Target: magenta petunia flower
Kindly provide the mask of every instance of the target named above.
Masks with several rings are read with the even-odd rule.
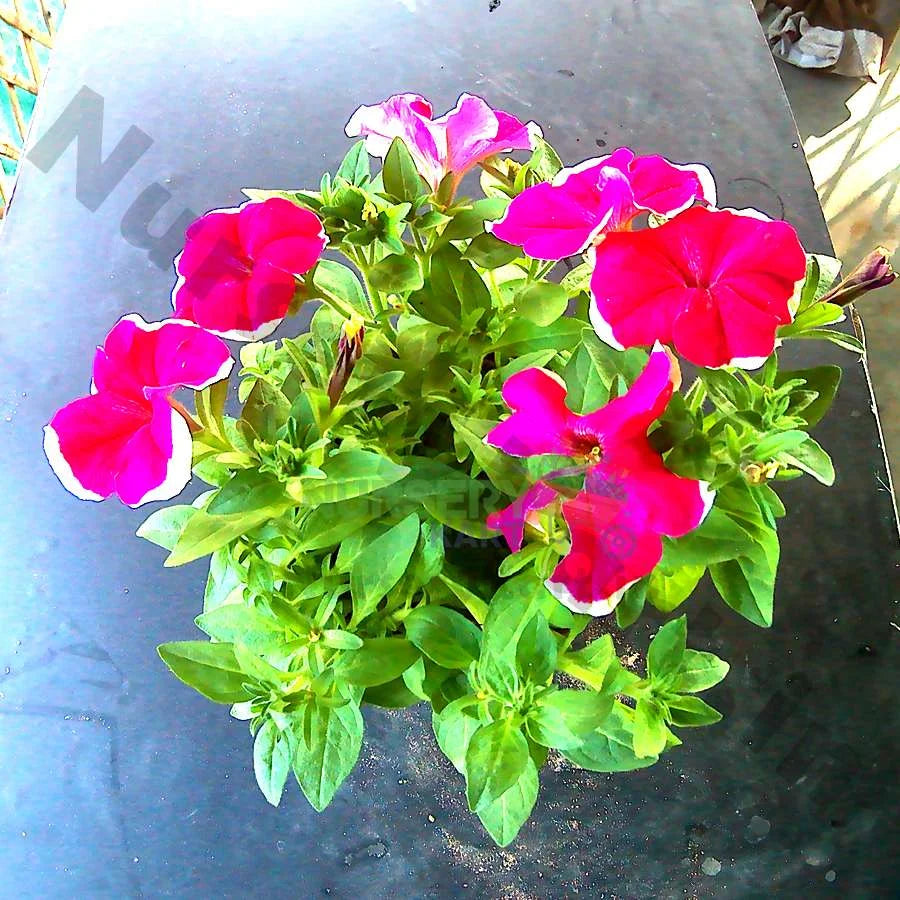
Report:
[[[185,249],[174,261],[178,279],[171,296],[176,318],[189,320],[224,338],[242,341],[259,340],[274,331],[286,315],[295,293],[295,277],[305,274],[316,264],[327,242],[322,223],[315,215],[283,198],[276,197],[260,202],[248,202],[236,208],[211,211],[194,222],[186,230]]]
[[[711,506],[715,495],[704,482],[678,476],[668,470],[647,439],[648,428],[662,415],[680,377],[677,363],[663,347],[654,347],[646,367],[627,393],[588,415],[574,414],[566,405],[566,387],[557,375],[543,369],[531,368],[511,376],[503,386],[503,398],[514,412],[487,435],[486,442],[515,457],[557,453],[573,457],[586,466],[584,488],[575,497],[564,497],[542,482],[487,521],[490,526],[502,530],[512,551],[520,548],[527,517],[560,498],[562,514],[569,528],[571,547],[547,581],[547,588],[572,611],[604,616],[613,610],[629,586],[652,570],[662,555],[662,535],[677,537],[699,526]]]
[[[715,185],[710,171],[701,164],[680,165],[672,163],[660,156],[636,156],[630,149],[622,147],[605,157],[587,160],[574,167],[561,170],[551,182],[541,183],[525,190],[512,201],[502,219],[486,226],[496,237],[510,244],[521,246],[529,256],[540,259],[561,259],[584,251],[600,234],[627,229],[634,218],[643,211],[671,217],[698,201],[713,206],[716,201]]]
[[[401,138],[412,156],[419,172],[432,189],[436,190],[445,176],[452,171],[454,178],[454,189],[466,172],[489,157],[505,152],[533,149],[534,137],[541,136],[541,129],[533,122],[524,124],[513,115],[490,107],[482,98],[465,93],[461,95],[455,108],[437,119],[432,118],[432,105],[419,94],[393,95],[381,104],[358,107],[344,129],[348,137],[365,137],[367,151],[373,156],[384,159],[394,138]]]
[[[797,282],[805,276],[806,256],[793,228],[785,222],[770,220],[757,211],[709,210],[698,207],[689,209],[657,228],[608,235],[597,247],[591,283],[591,320],[599,337],[616,348],[651,345],[657,341],[674,346],[678,353],[696,365],[713,368],[729,365],[750,369],[760,366],[773,351],[778,327],[792,321],[789,303]]]
[[[179,386],[198,390],[227,377],[234,363],[225,342],[192,323],[174,320],[147,324],[139,315],[128,315],[115,325],[95,355],[90,395],[75,400],[58,411],[44,430],[44,448],[48,461],[64,487],[80,499],[101,500],[113,494],[130,506],[172,498],[184,488],[191,475],[192,443],[189,425],[171,395]]]

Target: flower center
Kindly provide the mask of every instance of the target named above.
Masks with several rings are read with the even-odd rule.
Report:
[[[579,431],[578,429],[573,429],[566,434],[565,441],[574,456],[582,458],[585,464],[592,465],[599,463],[603,455],[602,446],[599,436],[592,433]]]

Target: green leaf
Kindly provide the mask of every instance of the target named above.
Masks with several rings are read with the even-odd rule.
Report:
[[[651,641],[647,655],[648,673],[654,681],[677,670],[680,665],[685,652],[687,628],[687,617],[683,615],[678,618],[663,625]]]
[[[584,737],[593,732],[609,717],[613,709],[614,697],[587,690],[564,689],[545,693],[539,698],[527,724],[529,736],[538,743],[547,747],[562,749],[574,747],[581,743]]]
[[[399,371],[389,371],[363,381],[352,379],[348,388],[342,396],[340,401],[342,406],[353,407],[361,405],[378,396],[400,382],[405,376],[405,372]]]
[[[780,460],[811,475],[824,485],[829,486],[833,484],[835,479],[835,471],[832,461],[824,449],[812,437],[807,437],[804,442],[787,452],[780,452]]]
[[[283,486],[280,482],[262,474],[254,469],[238,471],[225,485],[216,492],[206,509],[207,514],[218,516],[238,515],[265,508],[280,509],[288,505]]]
[[[460,478],[448,482],[446,491],[438,494],[428,495],[421,498],[421,502],[430,515],[439,522],[454,530],[473,537],[484,539],[496,537],[496,532],[488,528],[485,522],[487,516],[497,505],[487,506],[488,501],[496,496],[496,492],[486,482],[474,479]]]
[[[341,784],[356,764],[361,747],[364,724],[358,705],[352,701],[336,707],[322,702],[314,697],[303,709],[303,723],[293,723],[297,747],[293,761],[293,771],[307,799],[316,811],[320,812],[328,806]]]
[[[407,568],[419,537],[419,520],[416,514],[412,513],[375,540],[358,555],[352,564],[350,572],[350,585],[353,604],[353,621],[358,623],[375,610],[379,602],[397,583]]]
[[[326,504],[312,509],[302,522],[302,538],[297,549],[302,552],[332,547],[357,531],[382,513],[384,509],[381,504],[370,497],[366,496],[344,502],[340,505],[340,515],[335,515],[335,507]]]
[[[321,634],[321,641],[324,646],[334,649],[355,650],[361,648],[364,642],[358,635],[339,629],[324,629]]]
[[[759,461],[766,461],[776,457],[783,452],[791,450],[804,442],[808,437],[806,432],[798,430],[789,430],[766,435],[759,441],[753,451],[754,458]]]
[[[428,187],[419,174],[412,156],[401,138],[395,136],[384,159],[382,171],[383,184],[386,192],[399,200],[413,203],[421,196],[429,192]]]
[[[690,565],[680,567],[670,574],[666,574],[661,568],[657,567],[650,573],[647,589],[647,599],[655,608],[664,613],[669,613],[675,609],[688,598],[706,571],[706,565]]]
[[[503,351],[506,355],[511,356],[548,349],[565,350],[574,348],[580,339],[584,324],[573,318],[561,318],[548,327],[541,326],[524,318],[513,318],[501,336],[490,349]]]
[[[360,449],[342,450],[325,460],[320,467],[326,475],[326,479],[305,482],[303,492],[303,503],[312,506],[342,502],[349,499],[365,495],[398,481],[407,475],[410,470],[407,466],[398,465],[380,454]]]
[[[717,684],[725,678],[730,668],[728,663],[711,653],[686,649],[671,687],[672,691],[679,694],[686,693],[694,693],[703,691]]]
[[[320,259],[312,275],[312,283],[314,288],[348,302],[360,313],[367,316],[370,314],[363,289],[357,276],[349,267],[335,261],[327,259]]]
[[[709,570],[714,586],[726,603],[742,616],[760,627],[770,627],[772,623],[775,579],[779,550],[777,535],[772,531],[762,546],[751,545],[747,554],[737,559],[711,564]]]
[[[641,758],[656,757],[663,751],[666,745],[667,732],[661,707],[654,701],[646,698],[642,698],[637,701],[634,720],[634,734],[633,738],[635,755]]]
[[[648,354],[644,351],[637,348],[633,348],[623,351],[618,350],[602,342],[590,328],[586,328],[582,327],[581,340],[602,377],[606,386],[610,389],[617,378],[620,374],[628,385],[632,384],[638,377],[643,370],[648,360]]]
[[[561,285],[570,297],[574,297],[580,293],[589,291],[591,278],[593,271],[593,267],[588,263],[584,262],[576,266],[568,272],[561,280]]]
[[[478,811],[496,800],[520,778],[530,759],[528,744],[519,726],[511,719],[504,719],[481,726],[470,739],[465,758],[465,768],[467,787],[467,799],[470,810]]]
[[[607,403],[609,399],[609,390],[599,371],[595,366],[586,348],[582,345],[572,355],[563,373],[564,379],[568,387],[566,405],[576,413],[585,414],[595,411]]]
[[[203,610],[207,612],[220,606],[228,604],[236,590],[242,591],[243,584],[241,575],[233,560],[230,548],[221,548],[210,555],[209,572],[205,588]]]
[[[439,665],[451,669],[466,669],[480,654],[481,632],[479,628],[459,613],[444,607],[434,606],[419,606],[405,619],[404,624],[408,639],[423,653]]]
[[[824,328],[813,328],[798,334],[790,335],[795,339],[803,339],[826,340],[848,351],[863,354],[865,353],[865,347],[860,340],[853,336],[837,330]]]
[[[485,269],[496,269],[511,262],[522,255],[521,248],[499,240],[492,233],[482,233],[473,238],[463,254],[464,258],[470,260]]]
[[[534,149],[532,156],[529,162],[529,167],[541,181],[549,181],[563,168],[563,164],[557,152],[547,141],[540,137],[533,137]]]
[[[232,515],[211,515],[203,510],[198,510],[192,515],[164,563],[166,567],[178,566],[212,553],[237,538],[249,532],[271,518],[277,518],[291,503],[282,493],[283,501],[278,507],[268,506]]]
[[[136,535],[157,545],[169,551],[173,549],[188,520],[196,511],[195,507],[189,505],[177,504],[154,512],[147,518],[137,530]]]
[[[450,420],[456,433],[469,449],[480,467],[496,487],[505,494],[514,495],[520,493],[525,485],[526,474],[521,463],[484,442],[484,435],[488,432],[485,428],[477,427],[482,420],[468,418],[456,413],[451,413]]]
[[[557,320],[565,313],[569,302],[569,296],[565,288],[558,284],[550,282],[536,282],[526,287],[514,297],[514,308],[517,313],[537,325],[545,327],[550,325]]]
[[[587,736],[579,747],[562,750],[562,755],[570,761],[584,769],[599,772],[622,772],[647,767],[656,762],[656,756],[642,757],[636,756],[633,747],[634,719],[632,711],[617,701],[609,717],[593,734]]]
[[[814,254],[807,254],[807,263],[806,276],[800,291],[798,311],[801,311],[819,300],[826,293],[836,280],[841,270],[841,261],[826,255]]]
[[[817,424],[828,410],[836,394],[843,373],[839,366],[828,365],[805,369],[780,371],[775,375],[774,387],[778,388],[788,381],[802,379],[806,382],[802,389],[814,391],[818,394],[817,398],[801,409],[796,410],[793,400],[787,411],[787,415],[800,415],[809,427]]]
[[[275,440],[277,431],[288,420],[291,405],[281,390],[262,380],[257,380],[248,395],[238,425],[248,442],[252,443],[253,436],[271,442]],[[252,432],[249,436],[245,433],[248,428]]]
[[[244,604],[227,604],[204,613],[195,619],[196,625],[214,640],[231,643],[239,643],[256,652],[263,652],[284,642],[285,629],[275,620]]]
[[[493,197],[477,200],[469,207],[457,212],[441,234],[440,242],[473,238],[485,232],[485,221],[498,220],[503,216],[510,202],[509,197]]]
[[[495,800],[479,810],[477,814],[487,832],[499,846],[504,847],[511,843],[529,817],[536,801],[539,788],[538,768],[530,757],[516,782]]]
[[[254,770],[258,786],[269,803],[274,806],[278,806],[283,792],[284,785],[291,768],[292,756],[288,737],[280,732],[272,719],[267,719],[262,725],[256,735],[253,752]]]
[[[162,644],[157,649],[161,658],[177,678],[211,700],[218,703],[234,703],[251,699],[243,685],[247,680],[235,657],[233,645],[228,643],[212,643],[205,641],[184,641]]]
[[[574,676],[599,692],[605,688],[607,672],[617,661],[613,640],[611,634],[606,634],[577,651],[569,651],[562,655],[559,661],[559,667],[564,671]]]
[[[646,601],[649,579],[643,578],[627,589],[622,599],[615,609],[617,626],[621,629],[625,629],[634,623],[640,616]]]
[[[525,682],[540,685],[547,684],[556,670],[557,656],[557,645],[546,618],[542,613],[536,612],[527,622],[520,635],[516,647],[516,667]]]
[[[464,606],[467,610],[479,624],[484,624],[489,608],[486,602],[466,587],[452,579],[443,572],[439,577],[441,581]]]
[[[674,571],[684,566],[701,566],[735,558],[750,552],[752,544],[750,537],[731,517],[717,507],[713,507],[699,527],[676,539],[663,538],[664,550],[660,565],[666,571]]]
[[[367,687],[363,695],[363,703],[389,709],[404,709],[419,703],[423,699],[409,689],[402,676],[384,684]]]
[[[466,695],[448,704],[440,713],[435,712],[432,717],[433,728],[437,742],[442,752],[461,774],[465,774],[466,753],[472,736],[482,725],[475,709],[476,699],[473,695]]]
[[[844,321],[845,315],[843,308],[836,304],[818,302],[799,312],[793,322],[778,329],[779,337],[795,336],[811,329]]]
[[[367,638],[359,650],[349,651],[342,655],[336,668],[336,674],[343,680],[349,683],[366,687],[384,684],[397,678],[419,658],[419,653],[409,641],[401,637]]]
[[[354,185],[359,186],[366,184],[370,176],[369,158],[365,148],[365,140],[360,140],[353,145],[345,156],[336,173],[336,178],[342,178]]]
[[[415,258],[406,254],[392,254],[385,257],[375,264],[368,272],[370,282],[375,289],[387,293],[401,293],[417,290],[423,286],[424,282],[419,264]]]
[[[667,707],[672,724],[681,727],[692,727],[713,724],[721,720],[723,715],[699,698],[687,696],[681,696],[667,699]]]

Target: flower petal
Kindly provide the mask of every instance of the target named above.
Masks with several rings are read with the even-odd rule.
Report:
[[[485,442],[502,450],[509,455],[520,457],[543,454],[568,453],[570,449],[564,439],[568,424],[573,415],[565,404],[566,388],[561,379],[553,373],[539,368],[529,368],[513,375],[504,382],[502,392],[504,400],[514,412],[488,433]]]
[[[325,246],[326,240],[323,225],[315,214],[294,204],[284,198],[274,197],[261,202],[251,202],[243,205],[238,216],[238,231],[243,249],[249,258],[254,261],[260,258],[275,244],[280,246],[271,253],[270,263],[279,265],[287,271],[300,275],[312,268]]]
[[[625,176],[617,170],[588,161],[592,165],[584,170],[579,167],[558,173],[564,177],[551,183],[544,182],[527,189],[513,199],[502,218],[498,222],[486,223],[486,228],[502,241],[522,247],[529,256],[540,259],[561,259],[581,252],[614,221],[618,224],[624,208],[631,208],[631,189]]]
[[[384,159],[394,138],[399,137],[403,140],[412,156],[420,173],[435,190],[442,179],[445,170],[444,163],[446,156],[446,137],[442,128],[435,127],[431,120],[431,105],[418,94],[402,94],[392,96],[382,103],[371,106],[360,106],[351,117],[344,130],[348,137],[364,136],[366,141],[366,150],[373,156]]]
[[[172,298],[175,317],[192,321],[211,332],[225,338],[239,340],[250,340],[237,335],[249,334],[253,329],[247,306],[248,276],[235,277],[223,276],[181,278],[175,285]]]
[[[152,400],[153,414],[151,421],[135,432],[120,459],[116,479],[116,492],[123,502],[133,507],[149,502],[171,499],[181,492],[191,478],[192,442],[190,431],[183,416],[171,408],[164,396],[158,395]]]
[[[609,459],[589,469],[585,479],[585,492],[622,499],[630,509],[639,509],[650,530],[672,537],[678,537],[694,529],[702,522],[712,505],[715,495],[705,482],[678,476],[666,468],[662,460],[645,439],[636,439],[626,444],[619,445]]]
[[[570,531],[571,549],[556,568],[546,583],[547,589],[572,611],[596,616],[610,614],[629,586],[652,570],[662,556],[662,539],[649,528],[641,510],[632,508],[616,498],[582,492],[573,499],[562,504],[562,512]]]
[[[103,345],[96,353],[94,363],[94,388],[99,391],[111,390],[122,395],[135,396],[145,395],[147,388],[170,392],[179,387],[189,387],[199,390],[226,377],[232,368],[233,361],[226,343],[194,323],[172,320],[147,324],[137,313],[122,317],[109,333]]]
[[[489,515],[486,521],[488,527],[502,532],[511,551],[518,552],[521,548],[524,536],[524,529],[530,514],[550,505],[558,496],[555,490],[542,482],[537,482],[511,504],[503,509]]]
[[[273,332],[285,317],[295,293],[296,287],[293,276],[282,270],[259,262],[255,267],[247,287],[247,311],[251,325],[250,340],[258,340]]]
[[[502,152],[531,149],[533,142],[533,122],[526,125],[509,113],[493,110],[482,98],[465,93],[460,96],[455,108],[434,121],[434,125],[443,128],[446,136],[447,157],[445,167],[459,178],[475,165],[485,159]]]
[[[692,207],[658,228],[609,235],[595,250],[595,270],[592,276],[592,321],[603,326],[597,330],[602,338],[606,332],[623,347],[646,345],[658,340],[674,344],[681,354],[695,364],[711,367],[751,362],[772,352],[778,325],[790,321],[789,301],[797,281],[805,274],[805,255],[793,229],[785,223],[762,219],[750,213]]]
[[[660,345],[655,345],[643,371],[627,392],[594,412],[581,417],[582,428],[601,436],[604,456],[614,452],[617,445],[637,437],[644,437],[652,423],[662,415],[675,389],[680,383],[680,371],[677,360]]]
[[[116,491],[116,477],[127,454],[129,443],[137,431],[149,424],[152,414],[149,402],[140,403],[105,391],[77,399],[59,410],[44,430],[44,450],[51,467],[65,488],[80,499],[101,500]]]
[[[634,194],[635,207],[666,216],[673,216],[691,206],[698,200],[710,206],[714,206],[716,201],[715,183],[709,169],[699,164],[677,165],[658,155],[636,156],[629,167],[629,176]]]
[[[238,272],[245,270],[246,264],[241,247],[238,231],[238,215],[241,207],[210,211],[193,222],[185,231],[185,248],[176,260],[176,269],[179,274],[188,276],[201,269],[211,267],[216,270],[233,269]]]

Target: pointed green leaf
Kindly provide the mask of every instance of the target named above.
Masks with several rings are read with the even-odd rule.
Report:
[[[291,752],[289,738],[281,733],[271,719],[267,719],[262,725],[256,735],[253,755],[255,776],[259,787],[268,802],[274,806],[278,806],[282,795],[284,785],[291,768]]]
[[[157,649],[161,658],[177,678],[211,700],[218,703],[234,703],[251,699],[243,685],[247,679],[236,659],[233,646],[228,643],[212,643],[205,641],[184,641],[162,644]]]

